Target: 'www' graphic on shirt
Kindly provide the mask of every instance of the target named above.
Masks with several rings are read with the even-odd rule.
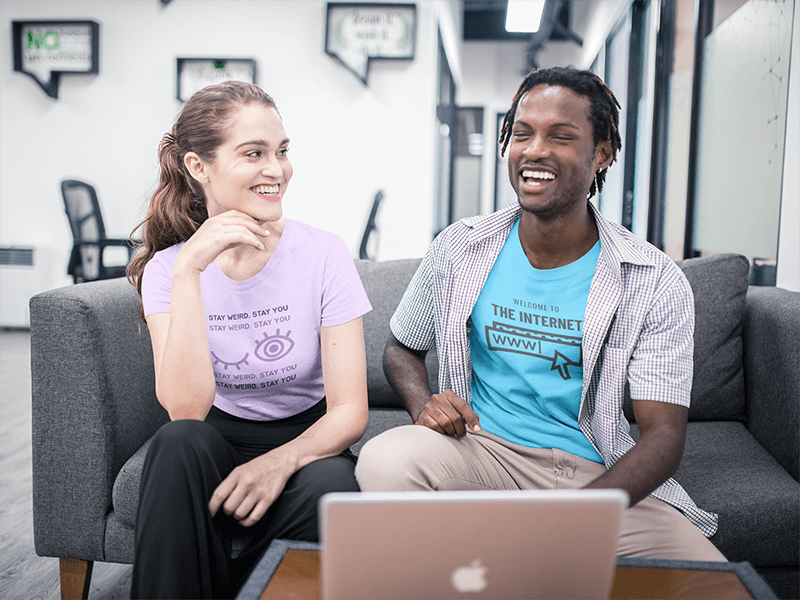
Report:
[[[568,366],[580,366],[582,362],[582,337],[566,336],[512,326],[497,322],[493,322],[491,326],[486,325],[486,337],[489,350],[509,352],[527,355],[546,360],[551,363],[551,370],[557,370],[564,380],[571,379]]]

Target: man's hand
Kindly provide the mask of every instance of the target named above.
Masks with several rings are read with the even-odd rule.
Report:
[[[446,390],[441,393],[432,395],[429,401],[414,419],[414,424],[428,427],[440,433],[461,438],[467,434],[467,426],[473,432],[480,431],[479,417],[471,408],[469,404],[450,390]]]
[[[286,483],[293,472],[291,468],[272,451],[251,460],[237,467],[221,482],[212,495],[208,508],[213,518],[221,507],[225,513],[234,517],[243,526],[248,527],[254,525],[263,517],[267,510],[283,490]]]

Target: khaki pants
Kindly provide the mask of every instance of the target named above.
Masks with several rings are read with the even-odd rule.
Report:
[[[363,491],[488,490],[547,489],[581,489],[606,471],[605,466],[560,450],[528,448],[501,439],[487,432],[468,433],[462,440],[443,435],[423,426],[409,425],[389,430],[366,443],[360,453],[355,474]],[[718,562],[727,560],[702,533],[674,507],[650,496],[625,511],[616,550],[617,555]]]

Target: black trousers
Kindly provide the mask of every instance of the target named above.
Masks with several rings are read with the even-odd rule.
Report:
[[[155,435],[144,464],[135,532],[135,553],[131,598],[232,598],[273,538],[318,541],[317,503],[323,494],[335,491],[359,491],[354,475],[355,457],[348,451],[340,455],[316,461],[302,468],[289,479],[284,490],[257,524],[246,528],[220,510],[213,519],[207,506],[213,491],[234,468],[297,437],[326,412],[325,399],[315,406],[291,418],[265,422],[240,419],[213,407],[205,421],[181,420],[165,424]],[[244,548],[232,559],[233,538]]]

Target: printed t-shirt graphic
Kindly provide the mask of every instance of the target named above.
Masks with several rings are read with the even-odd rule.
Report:
[[[582,354],[582,329],[589,289],[600,252],[600,242],[576,262],[555,269],[539,270],[532,267],[523,251],[516,221],[487,279],[471,315],[470,343],[473,372],[471,387],[473,409],[480,416],[482,428],[506,440],[528,447],[556,448],[602,463],[601,457],[577,426],[583,375]]]
[[[212,263],[200,276],[208,340],[216,387],[215,406],[233,415],[254,420],[271,420],[285,418],[303,411],[320,401],[325,396],[321,365],[320,328],[343,324],[363,315],[371,309],[348,248],[338,236],[288,218],[278,246],[268,264],[257,275],[244,281],[232,281]],[[160,252],[147,264],[143,280],[143,298],[146,314],[169,311],[173,263],[183,244],[178,244]]]

